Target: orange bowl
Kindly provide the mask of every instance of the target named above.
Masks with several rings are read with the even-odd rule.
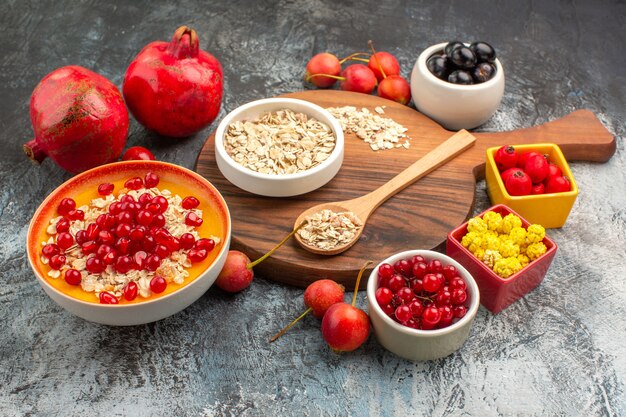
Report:
[[[167,317],[185,308],[199,298],[213,283],[224,265],[230,244],[231,228],[230,215],[225,200],[213,185],[195,172],[173,164],[157,161],[126,161],[100,166],[75,176],[58,187],[42,202],[31,220],[27,237],[27,251],[28,259],[38,281],[48,295],[63,308],[87,320],[110,325],[133,325],[151,322]],[[51,268],[42,261],[41,252],[42,244],[50,237],[46,232],[50,219],[58,215],[56,211],[61,199],[71,196],[76,202],[78,207],[89,203],[92,199],[100,197],[97,193],[97,185],[106,182],[115,184],[116,190],[122,188],[125,180],[137,176],[142,177],[148,172],[156,173],[160,177],[159,188],[169,190],[182,197],[193,195],[199,199],[204,221],[196,230],[202,236],[218,236],[221,241],[204,261],[194,264],[188,271],[190,275],[181,285],[171,282],[163,293],[153,294],[147,299],[138,297],[131,302],[126,301],[113,305],[100,304],[94,293],[83,291],[81,287],[67,284],[63,278],[51,278],[48,274]]]
[[[494,156],[499,147],[488,148],[486,152],[486,165],[485,170],[487,191],[493,205],[504,204],[518,213],[531,223],[536,223],[548,228],[558,228],[564,225],[578,195],[578,188],[567,162],[558,145],[554,144],[534,144],[530,145],[513,145],[519,154],[532,151],[548,155],[549,161],[557,165],[562,171],[563,175],[569,179],[571,184],[571,190],[567,192],[534,195],[512,196],[508,193],[502,180],[495,161]]]

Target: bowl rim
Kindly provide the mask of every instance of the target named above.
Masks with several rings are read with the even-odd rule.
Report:
[[[548,199],[553,199],[559,197],[574,197],[579,194],[579,190],[568,163],[559,146],[553,143],[537,143],[535,144],[529,144],[511,145],[517,150],[531,151],[533,149],[543,147],[550,147],[555,151],[559,167],[562,169],[563,175],[567,177],[570,181],[571,186],[571,190],[566,192],[522,195],[524,196],[513,196],[508,193],[496,165],[494,156],[496,151],[502,146],[491,147],[487,148],[486,152],[487,158],[486,169],[491,169],[494,174],[497,183],[505,198],[511,201],[540,201]]]
[[[520,278],[527,270],[530,267],[538,261],[552,254],[557,251],[558,245],[546,234],[542,242],[547,241],[551,245],[543,255],[531,262],[516,273],[507,278],[500,277],[492,269],[488,267],[466,248],[461,243],[454,235],[458,233],[462,229],[466,228],[469,220],[469,219],[463,223],[448,234],[448,239],[454,241],[460,250],[478,264],[482,270],[496,280],[502,285],[509,284]],[[472,217],[481,217],[486,213],[497,209],[501,209],[515,215],[521,219],[523,225],[527,229],[530,224],[532,224],[519,214],[505,204],[497,204]]]
[[[383,260],[373,268],[368,279],[367,288],[367,296],[369,301],[369,305],[375,310],[377,315],[381,317],[382,321],[393,329],[409,335],[421,337],[436,337],[452,333],[463,327],[474,318],[480,305],[480,292],[477,284],[470,272],[457,261],[449,256],[436,251],[430,250],[415,249],[400,252],[390,256]],[[472,299],[466,315],[455,323],[445,328],[430,330],[425,330],[413,329],[396,322],[386,315],[377,302],[375,296],[375,292],[378,287],[378,268],[384,263],[388,263],[392,264],[399,259],[403,259],[416,255],[420,255],[445,261],[454,266],[461,272],[468,285],[472,290]]]
[[[183,291],[190,289],[204,276],[228,248],[232,230],[231,216],[225,200],[217,188],[205,178],[197,173],[182,166],[163,161],[149,160],[130,160],[115,162],[98,166],[73,176],[55,188],[40,204],[31,218],[28,229],[26,245],[28,262],[35,275],[41,284],[61,297],[66,301],[94,308],[137,309],[147,305],[163,301],[178,295]],[[53,197],[73,183],[78,182],[84,178],[106,168],[111,170],[111,166],[140,165],[144,164],[150,166],[164,166],[175,171],[178,170],[195,178],[205,185],[217,197],[226,214],[225,218],[226,226],[224,243],[216,257],[215,261],[206,267],[194,280],[170,293],[160,297],[130,304],[103,304],[85,301],[68,295],[51,285],[35,266],[31,259],[34,255],[31,251],[32,234],[35,221],[49,204]]]
[[[223,161],[230,167],[245,175],[256,179],[274,181],[279,182],[296,180],[313,176],[326,169],[343,154],[344,146],[344,133],[338,121],[332,114],[322,107],[314,103],[305,100],[290,98],[273,97],[251,101],[236,108],[227,114],[219,124],[215,132],[214,141],[215,152],[220,155]],[[267,174],[254,171],[234,161],[230,155],[226,152],[223,139],[226,128],[238,115],[248,110],[267,105],[268,104],[285,104],[284,108],[289,108],[289,104],[296,104],[317,112],[323,115],[327,120],[320,120],[316,117],[321,122],[329,126],[335,134],[335,147],[326,160],[314,167],[301,172],[289,174]],[[263,111],[257,113],[260,115]]]
[[[468,85],[454,84],[440,79],[430,72],[427,67],[426,63],[429,58],[438,52],[443,51],[444,47],[450,42],[445,42],[432,45],[421,52],[417,60],[417,66],[427,80],[441,87],[454,91],[479,91],[491,89],[498,84],[501,83],[504,77],[504,69],[499,59],[497,57],[495,60],[496,71],[494,76],[489,80],[482,83]],[[464,41],[464,45],[468,46],[471,44]]]

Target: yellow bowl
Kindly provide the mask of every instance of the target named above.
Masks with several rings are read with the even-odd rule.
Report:
[[[546,143],[543,144],[513,145],[519,154],[532,151],[547,155],[549,161],[557,165],[562,171],[563,175],[569,179],[571,184],[571,190],[567,192],[520,196],[512,196],[507,192],[494,159],[495,154],[499,147],[488,148],[486,152],[486,179],[487,191],[493,205],[503,204],[511,208],[532,223],[537,223],[547,228],[559,228],[564,225],[578,195],[578,188],[567,162],[558,145]]]

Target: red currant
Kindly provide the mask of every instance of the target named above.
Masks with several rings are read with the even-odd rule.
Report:
[[[402,287],[396,294],[399,299],[400,299],[403,304],[407,304],[411,302],[415,297],[415,295],[412,289],[407,287]]]
[[[461,305],[457,305],[452,308],[454,316],[454,317],[459,319],[464,317],[465,316],[467,312],[467,308],[466,307]]]
[[[452,308],[448,305],[445,305],[438,308],[441,315],[441,318],[438,324],[438,327],[441,328],[446,327],[451,324],[452,320],[453,320],[454,316]]]
[[[431,325],[433,326],[438,324],[441,318],[441,314],[440,310],[436,307],[431,306],[424,309],[424,310],[422,314],[422,319],[425,324]]]
[[[423,290],[423,283],[422,279],[417,278],[413,278],[410,282],[410,286],[413,291],[417,294],[421,293]]]
[[[442,265],[441,261],[437,260],[438,259],[434,259],[429,262],[428,262],[427,266],[428,272],[433,274],[437,273],[441,273],[443,269],[443,265]]]
[[[444,265],[442,272],[445,277],[447,280],[451,280],[453,278],[458,275],[458,271],[456,267],[452,265],[446,265],[445,267]]]
[[[428,272],[427,268],[427,264],[424,262],[417,262],[413,264],[413,270],[412,268],[413,276],[419,278],[423,278]]]
[[[443,290],[443,289],[438,292],[435,300],[437,305],[437,306],[441,306],[448,305],[451,303],[451,293],[447,290]]]
[[[458,305],[465,303],[467,299],[467,294],[465,290],[458,288],[452,291],[451,295],[451,299],[453,304]]]
[[[396,293],[402,288],[406,286],[406,281],[401,275],[395,274],[389,280],[388,286],[391,291],[395,294]]]
[[[98,186],[98,192],[101,196],[105,196],[110,195],[113,191],[115,186],[111,183],[103,183]]]
[[[153,277],[151,281],[150,282],[150,289],[155,293],[162,293],[166,288],[167,287],[167,283],[163,277],[157,275],[157,276]]]
[[[379,306],[384,306],[392,302],[393,294],[389,288],[383,287],[381,287],[376,290],[375,294],[376,300]]]
[[[402,259],[393,264],[394,269],[397,273],[402,275],[406,277],[410,276],[412,272],[412,266],[410,262],[404,259]]]
[[[136,283],[134,281],[130,281],[124,288],[123,291],[123,295],[126,300],[131,301],[135,299],[137,295],[138,291],[138,287]]]
[[[422,302],[418,299],[415,299],[409,303],[408,306],[414,318],[415,317],[421,317],[422,314],[424,309]]]
[[[465,290],[467,287],[465,282],[461,277],[457,276],[457,277],[452,278],[449,283],[450,288],[454,290],[455,289],[460,289]]]
[[[428,273],[430,274],[425,275],[423,279],[423,289],[428,292],[433,293],[438,291],[441,286],[441,282],[438,277],[434,274],[432,273]]]
[[[395,309],[395,316],[397,320],[401,323],[405,323],[412,318],[412,314],[410,308],[406,305],[401,305]]]

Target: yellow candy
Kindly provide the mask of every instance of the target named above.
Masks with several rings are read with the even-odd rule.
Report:
[[[482,233],[488,230],[487,225],[484,220],[479,217],[474,217],[468,221],[468,232],[473,232]]]
[[[485,254],[485,250],[481,248],[478,248],[474,253],[475,256],[479,259],[483,259]]]
[[[464,236],[462,237],[461,243],[464,247],[468,248],[472,241],[477,237],[477,233],[475,232],[469,232]]]
[[[489,268],[493,269],[494,265],[496,261],[502,258],[500,254],[497,250],[493,250],[487,249],[482,259],[483,263],[489,267]]]
[[[527,233],[526,229],[522,227],[515,227],[513,228],[512,228],[509,234],[510,239],[516,244],[521,247],[521,246],[525,244]]]
[[[509,234],[511,230],[515,227],[522,227],[522,222],[520,218],[515,215],[511,213],[508,214],[508,215],[504,217],[502,223],[501,227],[500,232],[505,234]]]
[[[523,268],[520,262],[517,258],[510,257],[508,258],[502,258],[496,261],[493,269],[496,274],[503,278],[507,278],[518,272]]]
[[[534,243],[530,243],[526,249],[526,256],[532,261],[538,258],[545,253],[546,253],[547,249],[545,245],[541,242],[538,242]]]
[[[520,252],[520,249],[518,245],[514,243],[511,239],[501,240],[499,251],[502,256],[506,258],[512,257],[516,257]]]
[[[517,258],[520,262],[523,268],[524,267],[530,262],[530,260],[525,254],[521,254],[521,252],[517,257]]]
[[[482,247],[487,250],[496,251],[498,251],[500,247],[500,241],[496,234],[487,234],[483,237],[483,241],[481,247]]]
[[[537,224],[533,224],[528,227],[526,239],[527,237],[528,243],[535,243],[540,242],[544,239],[545,235],[545,228],[542,226]]]
[[[483,219],[487,225],[488,230],[496,232],[497,231],[501,228],[502,221],[502,217],[500,213],[494,212],[488,212],[483,215]]]

